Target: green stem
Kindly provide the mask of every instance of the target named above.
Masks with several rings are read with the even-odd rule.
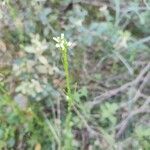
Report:
[[[61,35],[61,37],[54,38],[55,41],[57,42],[56,47],[58,47],[60,49],[62,58],[62,61],[65,73],[66,81],[67,92],[66,96],[67,94],[67,100],[66,98],[68,105],[67,110],[67,114],[65,122],[65,134],[64,145],[63,150],[70,150],[74,149],[72,147],[72,140],[73,138],[71,130],[72,128],[71,122],[72,118],[72,113],[71,108],[72,110],[73,102],[71,88],[70,76],[69,71],[69,66],[68,53],[69,41],[68,43],[64,37],[64,35]]]
[[[62,51],[63,55],[62,53],[63,59],[63,64],[65,72],[66,79],[67,93],[68,98],[67,96],[68,106],[68,110],[70,110],[72,106],[72,102],[73,104],[72,100],[71,96],[72,98],[71,94],[72,96],[71,92],[70,79],[69,71],[68,56],[68,49],[66,44],[63,50],[62,48]]]

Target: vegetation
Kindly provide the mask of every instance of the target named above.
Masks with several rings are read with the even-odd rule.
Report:
[[[0,3],[0,103],[0,149],[5,150],[92,150],[150,150],[150,123],[149,119],[150,107],[150,20],[150,2],[147,0],[108,0],[106,1],[100,0],[24,0],[1,0]]]

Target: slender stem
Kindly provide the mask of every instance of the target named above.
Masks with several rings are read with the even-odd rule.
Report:
[[[66,80],[67,91],[67,95],[68,97],[67,96],[68,106],[68,110],[70,110],[72,105],[72,101],[71,94],[72,96],[71,92],[70,79],[69,71],[68,56],[68,49],[67,45],[63,45],[65,46],[63,50],[62,48],[63,55],[62,53],[63,59],[63,64],[65,72]]]
[[[72,110],[73,102],[71,88],[70,80],[69,67],[68,53],[69,41],[68,43],[64,37],[64,35],[61,35],[61,37],[54,38],[55,41],[57,42],[56,47],[58,47],[60,49],[61,53],[62,61],[65,73],[66,80],[67,94],[66,93],[67,97],[66,99],[68,104],[67,110],[67,114],[65,122],[65,134],[64,145],[63,149],[66,150],[72,150],[72,134],[71,130],[72,128],[71,121],[72,117],[72,113],[71,108]]]

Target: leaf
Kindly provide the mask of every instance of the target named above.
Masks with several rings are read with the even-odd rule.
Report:
[[[50,65],[49,64],[48,71],[49,75],[53,75],[54,74],[54,70],[52,66]]]
[[[47,59],[43,56],[39,56],[38,58],[41,63],[45,65],[49,64],[48,63]]]
[[[41,150],[41,144],[39,143],[35,145],[35,149],[33,150]]]
[[[14,99],[17,104],[18,104],[19,108],[24,110],[25,109],[27,108],[27,103],[28,103],[27,99],[24,95],[20,94],[19,94],[15,96]]]
[[[35,48],[32,46],[27,46],[23,49],[28,53],[31,53],[35,54],[36,52]]]
[[[1,9],[0,11],[0,19],[4,18],[3,17],[3,13]]]
[[[2,51],[2,53],[5,53],[7,49],[6,47],[6,44],[2,41],[0,39],[0,56]]]
[[[44,10],[40,12],[39,17],[39,18],[44,26],[45,25],[48,23],[48,18],[47,17],[51,12],[52,11],[51,8],[45,8]]]
[[[88,95],[88,91],[86,87],[82,87],[79,91],[74,93],[74,97],[77,102],[79,102],[82,96],[83,97],[87,97]]]
[[[40,65],[36,66],[37,71],[42,74],[46,74],[48,71],[47,67],[44,65]]]
[[[79,93],[75,92],[74,95],[74,99],[78,102],[80,102],[80,97]]]
[[[88,91],[86,87],[82,87],[82,89],[80,91],[80,96],[84,96],[87,97],[88,95]]]

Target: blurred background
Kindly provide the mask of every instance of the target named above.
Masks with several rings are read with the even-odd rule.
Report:
[[[70,138],[72,142],[72,150],[150,150],[150,87],[150,0],[23,0],[1,0],[0,3],[0,149],[5,150],[56,150],[65,149],[65,135],[68,134],[65,125],[65,119],[67,115],[66,88],[66,81],[60,52],[56,47],[53,38],[59,36],[63,33],[67,41],[71,42],[68,52],[69,74],[70,72],[72,97],[74,102],[74,109],[72,109],[72,117],[70,122],[72,126]]]

